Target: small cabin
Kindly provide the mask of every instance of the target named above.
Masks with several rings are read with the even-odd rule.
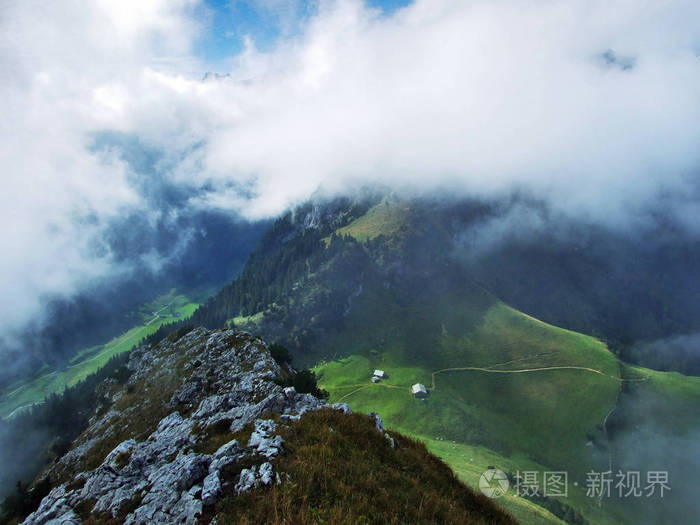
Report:
[[[411,388],[412,394],[417,398],[424,398],[428,396],[428,392],[426,388],[423,384],[419,383],[415,383]]]
[[[382,370],[376,369],[375,371],[374,369],[373,377],[380,378],[378,379],[383,379],[387,378],[387,374]]]
[[[374,383],[378,383],[380,381],[379,377],[375,376],[372,376],[371,381]]]

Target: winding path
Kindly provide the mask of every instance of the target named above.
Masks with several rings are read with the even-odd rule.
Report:
[[[557,370],[581,370],[597,374],[612,379],[621,383],[626,382],[640,382],[649,380],[649,377],[637,378],[624,378],[608,374],[600,370],[583,366],[565,365],[509,370],[505,370],[495,369],[497,367],[536,358],[555,354],[559,352],[550,352],[543,354],[537,354],[505,362],[492,365],[488,367],[455,367],[442,369],[431,372],[431,385],[430,390],[436,390],[436,376],[441,373],[455,371],[472,371],[488,373],[507,374],[532,373],[535,372]],[[336,401],[339,402],[356,393],[365,389],[376,386],[387,388],[402,389],[409,388],[383,383],[371,383],[369,384],[362,384],[344,385],[339,388],[349,388],[358,387],[353,390],[345,394]]]
[[[6,416],[1,419],[8,420],[11,418],[17,413],[22,410],[30,408],[33,406],[39,405],[43,403],[43,401],[37,401],[39,402],[34,402],[26,404],[23,405],[16,408],[10,413]]]
[[[510,370],[496,370],[491,367],[487,368],[479,367],[466,367],[448,368],[435,371],[431,373],[431,389],[435,390],[435,376],[440,373],[451,371],[476,371],[490,373],[512,374],[517,373],[525,373],[552,370],[582,370],[598,374],[621,382],[630,381],[645,381],[649,378],[635,379],[626,379],[611,375],[596,369],[580,366],[552,366],[545,367]]]
[[[399,386],[382,383],[372,383],[368,384],[363,384],[345,385],[339,388],[354,387],[360,387],[344,395],[336,401],[341,402],[342,400],[359,391],[368,388],[376,386],[395,389],[404,390],[406,387]]]

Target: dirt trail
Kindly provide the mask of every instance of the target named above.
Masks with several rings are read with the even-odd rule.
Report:
[[[455,367],[442,369],[431,372],[431,390],[436,390],[436,376],[441,373],[455,371],[472,371],[488,373],[507,374],[529,373],[554,370],[580,370],[597,374],[617,381],[621,383],[626,382],[636,382],[647,381],[649,377],[629,379],[624,378],[608,374],[600,370],[588,367],[581,366],[565,365],[542,367],[518,369],[512,370],[501,370],[495,368],[501,366],[557,354],[559,352],[554,352],[542,353],[491,365],[487,367]],[[350,392],[343,395],[338,401],[339,402],[360,391],[374,386],[399,389],[408,389],[408,386],[404,387],[382,383],[372,383],[370,384],[361,384],[345,385],[341,388],[349,388],[358,387]]]
[[[360,387],[344,395],[336,401],[341,402],[342,400],[359,391],[372,387],[381,387],[395,389],[404,390],[409,387],[405,387],[380,383],[372,383],[368,384],[363,384],[345,385],[340,388],[356,387]]]
[[[12,418],[15,414],[24,409],[27,409],[32,407],[33,406],[39,405],[43,403],[43,401],[37,401],[39,402],[34,402],[26,404],[23,405],[16,408],[6,416],[1,419],[6,420],[8,420]]]
[[[599,370],[587,367],[577,366],[552,366],[548,367],[544,367],[510,370],[497,370],[492,368],[474,367],[460,367],[443,369],[432,372],[431,389],[435,389],[435,376],[440,373],[452,371],[476,371],[490,373],[510,374],[535,372],[551,370],[582,370],[598,374],[621,382],[624,381],[631,381],[607,374]],[[635,380],[636,381],[640,381],[643,379]]]
[[[627,379],[611,375],[599,370],[587,367],[579,366],[563,366],[556,366],[532,368],[512,370],[496,370],[491,367],[487,368],[479,367],[466,367],[448,368],[439,370],[432,372],[431,389],[435,390],[435,376],[440,373],[451,371],[476,371],[490,373],[500,373],[504,374],[525,373],[552,370],[582,370],[598,374],[620,382],[637,382],[646,381],[650,378],[646,377],[637,379]]]

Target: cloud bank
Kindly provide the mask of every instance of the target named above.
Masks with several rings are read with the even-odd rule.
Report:
[[[38,316],[47,295],[69,296],[93,280],[118,275],[145,261],[157,272],[160,256],[145,246],[131,257],[117,256],[107,234],[122,218],[138,216],[143,224],[172,220],[188,210],[229,210],[253,219],[273,216],[322,187],[332,193],[378,182],[402,191],[445,191],[488,197],[516,190],[530,192],[573,215],[620,224],[638,224],[650,208],[661,207],[690,228],[697,224],[700,157],[700,4],[694,1],[495,1],[419,0],[388,15],[357,0],[321,1],[313,14],[295,24],[299,29],[260,52],[250,39],[240,54],[215,62],[230,76],[201,81],[210,64],[195,51],[217,15],[196,0],[79,1],[13,0],[0,7],[0,111],[0,161],[2,165],[0,287],[7,298],[0,307],[4,337]],[[179,188],[177,205],[165,207],[155,204],[153,187]],[[145,169],[136,162],[142,151],[159,152]]]

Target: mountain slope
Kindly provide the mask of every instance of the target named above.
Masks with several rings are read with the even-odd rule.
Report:
[[[392,427],[424,440],[473,485],[485,467],[496,464],[514,475],[519,470],[567,470],[571,487],[567,498],[504,503],[515,512],[530,512],[533,505],[544,505],[571,523],[620,523],[645,513],[628,509],[629,502],[601,502],[584,494],[587,472],[607,470],[614,460],[609,423],[622,414],[635,410],[618,402],[638,384],[651,383],[649,371],[624,365],[600,340],[547,324],[506,305],[477,279],[472,266],[455,247],[455,234],[493,212],[487,207],[472,203],[450,207],[438,202],[406,202],[385,198],[366,201],[359,205],[313,203],[280,219],[253,254],[241,277],[200,309],[193,318],[234,324],[287,345],[304,365],[317,365],[320,380],[335,401],[344,401],[361,411],[380,410]],[[426,402],[415,402],[407,389],[415,382],[424,382],[430,393]],[[672,392],[668,406],[700,406],[693,389],[689,405]],[[373,368],[385,369],[390,377],[376,385],[369,381]],[[465,468],[465,457],[475,456],[474,464]],[[509,266],[507,280],[519,277]],[[518,279],[527,285],[529,275],[523,272]],[[690,504],[679,498],[674,505]],[[541,293],[549,301],[548,288]],[[497,276],[498,266],[489,270]],[[441,445],[450,442],[454,449]]]
[[[509,305],[552,324],[594,335],[610,343],[615,352],[627,361],[664,370],[673,369],[688,374],[700,374],[700,362],[693,352],[645,352],[643,342],[681,334],[692,334],[700,330],[700,272],[700,243],[661,221],[636,234],[573,221],[552,212],[539,203],[520,196],[491,201],[426,198],[403,201],[391,196],[376,195],[354,200],[312,201],[280,218],[254,250],[242,275],[194,314],[194,323],[214,327],[236,318],[244,322],[253,315],[258,324],[268,316],[266,334],[284,322],[286,331],[277,331],[276,338],[286,336],[293,350],[304,348],[301,357],[309,352],[309,341],[303,331],[319,331],[308,324],[314,315],[289,323],[289,316],[303,316],[298,307],[325,300],[324,311],[330,309],[332,322],[337,322],[337,312],[331,310],[355,291],[367,266],[363,257],[390,270],[402,265],[435,280],[435,268],[447,263],[463,282],[479,283]],[[331,266],[330,277],[318,274]]]
[[[608,460],[603,422],[614,407],[622,383],[618,365],[614,357],[599,341],[539,322],[498,302],[489,308],[481,323],[465,335],[450,333],[448,326],[436,325],[428,343],[425,336],[411,345],[412,337],[406,336],[370,351],[323,363],[316,368],[320,384],[330,392],[332,401],[348,403],[353,409],[382,411],[388,426],[426,441],[430,449],[442,457],[475,488],[487,466],[494,465],[507,472],[567,470],[570,481],[585,486],[586,472],[595,469],[604,470]],[[587,501],[571,485],[569,498],[563,501],[597,523],[611,523],[594,508],[597,502]],[[410,331],[417,320],[415,315],[396,315],[391,322],[401,330]],[[417,381],[428,386],[429,397],[424,401],[415,400],[409,390]],[[425,311],[433,315],[431,321],[439,320],[446,311],[434,303],[427,303]],[[372,371],[377,368],[385,371],[389,377],[376,384],[370,381]],[[456,310],[461,302],[455,296],[443,297]],[[416,360],[412,357],[422,349],[429,359]],[[348,347],[353,345],[355,337],[347,332]],[[422,318],[421,327],[429,326],[429,322]],[[517,516],[517,508],[506,507]]]
[[[138,345],[140,341],[174,318],[189,317],[198,306],[195,298],[172,289],[168,294],[161,295],[140,307],[137,324],[118,336],[100,344],[78,350],[67,364],[51,371],[44,367],[34,377],[18,381],[0,392],[0,417],[5,418],[12,417],[27,408],[44,402],[47,396],[63,391],[67,387],[72,386],[104,366],[110,359]]]
[[[459,316],[453,310],[451,319],[447,318],[438,303],[427,303],[421,326],[424,331],[432,324],[434,331],[415,340],[409,333],[417,317],[396,314],[390,322],[400,334],[384,346],[318,366],[319,381],[331,394],[333,399],[353,402],[355,407],[380,406],[391,427],[457,441],[488,446],[506,455],[518,450],[539,463],[565,466],[581,475],[590,465],[590,451],[586,443],[601,436],[598,427],[615,404],[620,385],[620,373],[613,355],[595,340],[541,323],[499,303],[487,309],[482,322],[466,334],[450,332],[450,323],[460,324]],[[410,394],[411,385],[418,382],[425,384],[431,394],[425,402],[417,403]],[[385,370],[390,378],[376,384],[369,382],[373,369]],[[456,293],[440,298],[449,302],[450,309],[458,311],[462,304]],[[356,324],[343,336],[352,340]],[[379,323],[390,321],[385,317]]]
[[[444,463],[428,453],[424,446],[395,432],[387,433],[379,416],[354,414],[344,405],[328,405],[313,396],[279,386],[276,381],[294,372],[287,364],[275,362],[263,340],[232,330],[208,331],[201,329],[176,332],[156,345],[133,350],[127,365],[132,374],[124,386],[109,380],[100,385],[105,401],[68,453],[45,471],[33,490],[54,486],[24,523],[208,523],[216,518],[216,523],[316,523],[320,520],[331,523],[386,522],[504,524],[516,523],[489,500],[465,487]]]

